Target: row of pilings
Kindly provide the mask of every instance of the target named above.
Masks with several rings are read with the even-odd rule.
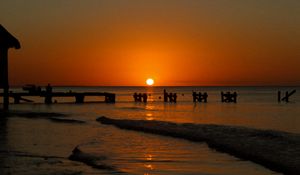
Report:
[[[237,103],[237,101],[238,93],[234,91],[235,92],[225,92],[221,91],[220,95],[222,104],[223,103]],[[193,102],[207,103],[208,101],[208,93],[206,92],[194,92],[193,90],[192,94],[192,98]],[[294,94],[296,93],[296,90],[294,90],[290,92],[286,91],[287,92],[283,93],[280,91],[279,90],[277,95],[278,97],[278,102],[289,102],[289,98]],[[164,88],[163,97],[164,102],[176,103],[177,101],[177,93],[167,92]],[[148,98],[151,94],[143,93],[134,93],[133,97],[135,102],[147,102]],[[161,97],[158,98],[161,99]]]

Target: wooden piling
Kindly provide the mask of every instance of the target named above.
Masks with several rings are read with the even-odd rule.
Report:
[[[11,48],[19,49],[20,48],[20,44],[18,40],[13,36],[1,25],[0,26],[0,39],[1,37],[0,44],[0,88],[3,88],[3,109],[4,111],[8,111],[9,107],[9,90],[8,71],[8,49]]]
[[[207,103],[207,99],[208,95],[207,92],[201,93],[200,91],[198,94],[195,92],[192,93],[193,98],[193,102],[202,102]]]
[[[277,100],[278,98],[278,102],[281,102],[281,91],[278,91],[277,96],[278,96]]]
[[[236,92],[232,93],[228,92],[225,93],[221,92],[221,102],[232,103],[230,102],[236,103],[237,101],[237,93]]]
[[[84,95],[80,94],[76,95],[75,96],[76,102],[75,103],[81,104],[79,103],[84,103]]]
[[[1,74],[2,74],[1,77],[2,82],[1,82],[3,89],[3,94],[4,92],[3,99],[3,109],[4,111],[8,111],[9,107],[9,89],[8,72],[8,48],[2,48],[1,46],[0,51],[0,56]]]
[[[172,104],[172,102],[176,103],[177,101],[177,93],[167,93],[167,92],[164,88],[164,102],[171,102]]]
[[[293,95],[295,92],[296,94],[296,90],[291,91],[290,93],[287,91],[286,90],[285,95],[282,99],[281,96],[281,91],[278,91],[278,102],[284,101],[288,103],[289,101],[289,97]]]

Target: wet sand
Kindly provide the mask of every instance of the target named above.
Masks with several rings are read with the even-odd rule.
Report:
[[[128,120],[112,119],[105,117],[100,117],[96,120],[104,124],[114,125],[119,128],[145,132],[150,133],[186,139],[199,142],[206,142],[211,148],[234,155],[234,156],[255,162],[273,170],[287,174],[296,175],[300,174],[300,135],[296,134],[271,130],[261,130],[243,127],[203,124],[179,124],[168,122],[140,120]]]
[[[72,149],[67,147],[73,147],[74,144],[78,144],[78,140],[74,139],[77,135],[71,136],[67,131],[71,129],[69,127],[74,128],[72,131],[82,125],[82,121],[69,118],[67,114],[47,112],[36,112],[16,111],[12,111],[8,113],[1,113],[0,124],[0,174],[13,174],[36,175],[41,174],[74,175],[81,174],[84,172],[106,174],[100,171],[96,171],[91,168],[85,166],[81,163],[67,159],[69,155],[72,151]],[[65,151],[58,147],[58,145],[66,146]],[[58,130],[64,129],[62,132],[53,130],[54,127]],[[66,135],[62,137],[61,133],[65,133]],[[68,139],[68,137],[72,137],[73,139]],[[66,144],[58,143],[62,142]]]

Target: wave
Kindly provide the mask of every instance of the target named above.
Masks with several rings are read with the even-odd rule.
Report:
[[[59,118],[53,117],[51,117],[48,119],[54,122],[70,123],[79,123],[77,124],[87,123],[85,121],[73,119]]]
[[[69,160],[82,162],[83,163],[94,168],[104,170],[112,171],[116,173],[123,173],[118,171],[117,170],[114,166],[106,164],[105,161],[106,159],[107,161],[107,157],[93,154],[89,153],[86,153],[81,150],[79,146],[76,146],[72,152],[73,153],[69,156]]]
[[[226,152],[235,156],[241,158],[253,161],[273,170],[293,175],[300,174],[300,135],[296,134],[271,130],[261,130],[243,127],[206,124],[193,124],[189,123],[183,124],[179,124],[170,122],[158,121],[136,120],[130,120],[112,119],[105,117],[100,117],[96,119],[103,124],[113,125],[119,128],[145,132],[155,134],[168,136],[200,142],[206,142],[208,146],[222,152]]]

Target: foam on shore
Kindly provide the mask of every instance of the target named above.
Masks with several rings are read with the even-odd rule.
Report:
[[[105,117],[100,117],[96,119],[103,124],[113,125],[122,129],[126,129],[168,136],[185,139],[193,141],[202,141],[207,142],[208,146],[217,150],[228,153],[241,158],[253,161],[273,170],[293,175],[297,175],[300,174],[300,135],[284,132],[269,130],[261,130],[242,127],[217,125],[199,124],[178,124],[170,122],[139,120],[130,120],[112,119]]]

